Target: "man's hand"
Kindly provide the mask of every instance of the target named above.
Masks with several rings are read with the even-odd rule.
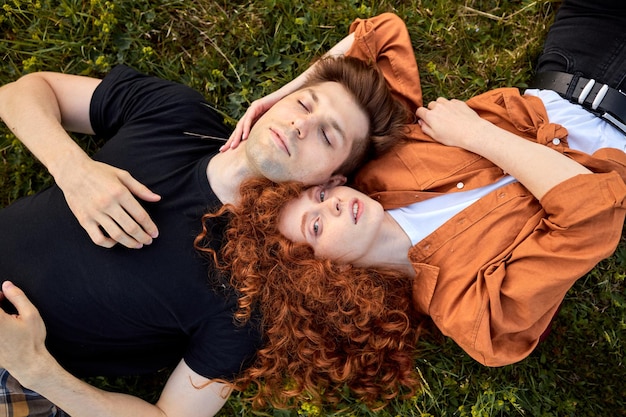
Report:
[[[119,243],[129,248],[139,248],[152,243],[153,238],[158,237],[158,229],[146,211],[139,203],[135,197],[150,202],[160,201],[160,196],[154,193],[131,176],[128,172],[87,158],[82,164],[77,164],[61,175],[54,176],[58,186],[62,189],[69,207],[81,225],[87,232],[94,243],[104,247],[109,248]]]
[[[0,118],[48,170],[63,192],[70,209],[94,242],[100,246],[109,247],[119,243],[130,248],[138,248],[150,243],[158,234],[157,228],[135,197],[150,202],[158,201],[160,197],[135,180],[126,172],[92,160],[67,132],[69,131],[94,135],[89,112],[91,99],[101,80],[87,77],[49,72],[27,74],[15,82],[0,87]]]
[[[2,285],[2,296],[16,308],[17,314],[9,314],[0,309],[0,367],[7,369],[16,379],[25,384],[30,376],[27,371],[38,369],[45,360],[51,358],[44,345],[46,334],[45,326],[37,310],[21,290],[9,281],[5,281]]]

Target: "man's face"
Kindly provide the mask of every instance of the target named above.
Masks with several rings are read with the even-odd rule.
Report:
[[[367,140],[369,120],[365,113],[356,103],[348,92],[341,84],[334,82],[326,82],[295,92],[279,101],[253,125],[246,146],[246,154],[258,174],[277,182],[292,180],[300,181],[306,184],[324,184],[342,163],[348,158],[355,140]]]

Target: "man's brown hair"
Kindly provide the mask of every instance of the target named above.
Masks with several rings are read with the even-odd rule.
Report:
[[[355,139],[349,156],[335,173],[345,175],[349,175],[365,162],[384,153],[405,137],[404,125],[410,120],[408,109],[399,101],[394,98],[381,71],[372,64],[367,63],[356,58],[343,56],[323,58],[317,61],[313,71],[302,88],[310,87],[325,82],[336,82],[342,85],[350,94],[358,105],[365,113],[369,121],[367,137]]]

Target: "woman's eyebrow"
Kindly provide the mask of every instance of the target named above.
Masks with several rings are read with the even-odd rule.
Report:
[[[306,240],[305,227],[306,229],[306,212],[304,212],[302,216],[300,229],[304,239]]]
[[[307,198],[313,201],[314,197],[315,196],[313,196],[316,186],[312,186],[302,192],[301,197],[302,198]],[[304,210],[302,216],[300,227],[301,232],[306,242],[306,222],[307,212],[308,211]]]

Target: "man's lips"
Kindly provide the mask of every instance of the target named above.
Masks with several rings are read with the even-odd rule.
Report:
[[[270,133],[272,138],[275,142],[279,148],[286,152],[290,157],[291,155],[286,143],[286,138],[279,131],[274,129],[275,128],[270,128]]]

